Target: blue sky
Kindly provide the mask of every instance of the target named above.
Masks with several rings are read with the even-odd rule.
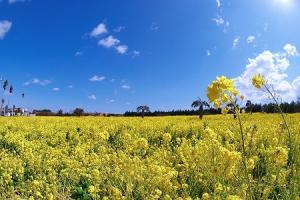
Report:
[[[288,101],[295,99],[300,92],[300,61],[297,49],[300,45],[300,28],[298,20],[300,16],[300,3],[295,0],[173,0],[158,0],[148,1],[132,0],[128,1],[78,0],[71,1],[63,0],[0,0],[0,75],[14,85],[15,91],[10,98],[10,104],[22,105],[28,108],[50,108],[56,110],[60,108],[68,111],[76,107],[82,107],[90,111],[122,113],[127,110],[134,110],[139,105],[147,104],[153,110],[189,109],[191,102],[198,97],[205,98],[207,85],[217,76],[224,75],[237,80],[237,85],[247,98],[256,101],[261,101],[266,97],[249,87],[249,76],[257,72],[263,73],[277,89],[282,98]],[[22,102],[20,97],[23,92],[26,96]]]

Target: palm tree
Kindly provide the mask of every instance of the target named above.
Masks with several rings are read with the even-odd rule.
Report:
[[[252,114],[253,105],[251,101],[249,100],[247,100],[246,105],[246,112]]]
[[[192,108],[198,108],[199,114],[199,118],[202,120],[204,113],[204,108],[206,107],[210,107],[210,106],[206,101],[202,101],[201,98],[198,98],[198,99],[194,101],[191,105]]]
[[[1,113],[5,102],[4,95],[8,85],[8,80],[5,80],[3,83],[2,88],[2,92],[1,107]],[[5,108],[3,114],[5,115]],[[1,85],[2,83],[2,77],[1,79]]]
[[[10,99],[11,94],[12,95],[14,87],[13,89],[13,85],[11,85],[8,92],[8,105],[9,107]]]
[[[143,106],[141,106],[137,107],[137,112],[140,113],[141,113],[143,119],[146,112],[150,112],[150,108],[146,105]]]

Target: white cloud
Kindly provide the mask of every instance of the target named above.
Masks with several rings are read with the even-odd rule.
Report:
[[[108,32],[108,31],[105,24],[104,23],[100,23],[97,27],[94,28],[90,34],[91,37],[96,37]]]
[[[20,2],[25,2],[27,0],[8,0],[8,3],[11,4],[17,3]]]
[[[116,101],[114,99],[110,99],[109,102],[110,103],[114,103]]]
[[[73,89],[75,87],[72,85],[68,85],[67,88],[69,89]]]
[[[217,6],[219,9],[221,6],[221,0],[216,0]]]
[[[5,20],[4,21],[0,21],[0,39],[4,39],[4,38],[11,28],[12,26],[12,22]]]
[[[131,87],[129,85],[125,84],[121,86],[121,88],[126,89],[131,89]]]
[[[90,96],[89,94],[88,99],[92,100],[96,100],[98,98],[93,94],[91,95]]]
[[[218,18],[213,18],[213,22],[214,20],[216,24],[218,26],[220,26],[225,24],[225,21],[222,17],[218,16],[216,17]]]
[[[105,76],[101,76],[96,75],[92,76],[89,80],[89,81],[96,82],[102,81],[106,79],[106,77]]]
[[[127,52],[128,48],[128,46],[124,45],[120,45],[116,47],[117,52],[120,54],[125,54]]]
[[[288,56],[298,56],[299,55],[296,47],[288,43],[288,44],[285,45],[283,49],[284,49]]]
[[[40,86],[45,86],[50,84],[53,82],[50,80],[41,80],[37,78],[35,78],[33,79],[28,81],[23,84],[23,85],[27,86],[35,84],[42,85]]]
[[[240,41],[240,37],[236,37],[233,41],[233,43],[232,48],[235,49],[238,45]]]
[[[226,21],[223,17],[218,15],[217,17],[212,19],[216,24],[218,26],[223,27],[223,32],[227,32],[227,29],[230,25],[229,21]]]
[[[51,89],[56,92],[61,90],[59,89],[61,88],[54,87],[56,88]]]
[[[255,36],[251,35],[252,36],[248,36],[247,39],[247,43],[250,44],[254,42],[256,38]]]
[[[140,51],[134,50],[132,53],[133,57],[137,57],[140,56]]]
[[[270,51],[264,51],[255,58],[253,59],[249,58],[249,62],[246,67],[244,72],[236,78],[236,84],[241,93],[248,99],[254,102],[264,102],[268,99],[268,95],[260,91],[252,86],[252,78],[255,74],[260,73],[265,77],[269,84],[273,86],[276,93],[284,102],[286,101],[288,102],[297,99],[299,94],[300,88],[300,76],[291,82],[288,79],[287,69],[290,65],[288,58],[288,54],[282,53],[274,53]]]
[[[119,44],[120,43],[120,39],[119,41],[116,37],[115,39],[112,35],[108,36],[107,38],[101,39],[98,43],[98,45],[100,45],[107,48],[110,48]]]

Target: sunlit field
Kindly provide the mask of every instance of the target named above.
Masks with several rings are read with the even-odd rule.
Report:
[[[250,185],[253,195],[258,199],[290,199],[290,197],[299,195],[299,156],[294,162],[292,171],[289,165],[288,137],[281,122],[280,116],[268,114],[241,114],[245,138],[245,147],[248,179],[244,175],[241,136],[237,120],[233,120],[233,115],[205,116],[202,121],[197,117],[154,117],[136,118],[114,117],[32,117],[0,118],[0,189],[1,199],[102,199],[245,199]],[[295,146],[299,147],[300,141],[300,115],[286,115],[287,122],[292,133]]]

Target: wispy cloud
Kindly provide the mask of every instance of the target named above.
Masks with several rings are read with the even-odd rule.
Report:
[[[125,26],[118,26],[120,27],[116,27],[116,28],[112,30],[115,32],[120,32],[124,30],[125,30]]]
[[[5,20],[1,21],[0,22],[0,39],[4,39],[7,33],[8,33],[12,26],[12,22]]]
[[[115,46],[119,44],[120,42],[121,41],[111,35],[103,39],[101,39],[98,43],[98,45],[100,45],[106,48],[110,48]]]
[[[235,49],[238,45],[240,41],[240,37],[236,37],[233,41],[233,43],[232,48]]]
[[[101,23],[91,31],[90,36],[93,37],[97,37],[105,33],[108,33],[108,31],[105,24],[103,23]]]
[[[120,87],[123,89],[131,89],[131,86],[126,84],[124,84]]]
[[[94,82],[99,82],[104,80],[107,78],[105,76],[101,76],[96,75],[92,76],[89,80],[89,81]]]
[[[133,58],[140,56],[141,52],[140,54],[140,51],[134,50],[132,53],[132,57],[135,57]]]
[[[88,99],[92,100],[96,100],[98,98],[93,94],[91,95],[90,96],[89,94]]]
[[[207,50],[206,52],[207,56],[210,56],[211,54],[210,50]]]
[[[79,56],[83,55],[83,52],[81,51],[77,51],[76,53],[75,51],[75,56]]]
[[[217,6],[219,9],[221,6],[221,0],[216,0]]]
[[[41,80],[37,78],[33,78],[35,79],[32,79],[28,81],[26,81],[23,85],[27,86],[36,84],[38,85],[45,86],[50,84],[53,82],[50,80]]]
[[[24,2],[27,0],[8,0],[9,5],[10,4],[12,4]]]
[[[55,93],[56,92],[60,91],[60,88],[56,87],[52,89]]]
[[[151,27],[150,25],[150,30],[154,31],[158,31],[159,29],[159,27],[157,23],[156,22],[152,22]]]

